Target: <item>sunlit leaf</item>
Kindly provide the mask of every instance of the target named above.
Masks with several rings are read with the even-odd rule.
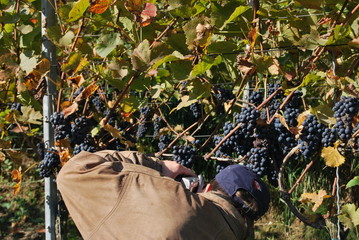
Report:
[[[77,52],[71,54],[67,62],[62,65],[61,67],[63,72],[68,72],[77,68],[80,63],[82,58],[81,53]]]
[[[340,154],[336,146],[332,147],[325,147],[322,149],[321,156],[324,160],[327,166],[332,167],[337,167],[341,165],[345,162],[345,157]]]
[[[214,58],[210,57],[203,57],[201,61],[196,65],[194,67],[191,73],[191,77],[195,77],[196,76],[204,73],[208,70],[213,66],[220,64],[222,61],[222,57],[219,55]]]
[[[240,6],[238,7],[237,7],[229,17],[220,28],[221,30],[225,28],[228,23],[233,21],[238,17],[244,13],[248,10],[252,8],[249,6]]]
[[[85,81],[85,80],[82,74],[79,75],[71,77],[68,78],[67,81],[70,87],[71,86],[80,87]]]
[[[90,4],[89,0],[80,0],[76,2],[71,10],[68,15],[69,18],[68,19],[69,22],[75,21],[81,18],[87,9],[90,5]]]
[[[147,65],[149,64],[151,59],[150,60],[151,53],[150,46],[148,40],[146,39],[138,45],[138,47],[134,49],[133,55],[131,57],[131,63],[133,64],[133,68],[136,70],[142,70],[146,69]]]
[[[354,186],[358,186],[359,184],[359,176],[356,176],[347,183],[346,188],[349,188]]]
[[[322,0],[296,0],[295,2],[301,5],[306,8],[320,9],[322,2]]]
[[[96,2],[90,7],[89,11],[97,14],[101,14],[105,12],[112,3],[112,0],[96,0]]]
[[[99,87],[99,86],[94,83],[94,82],[89,85],[90,86],[85,87],[85,88],[75,99],[76,102],[78,102],[91,96]]]
[[[19,116],[18,120],[23,122],[25,123],[38,124],[42,124],[42,121],[39,121],[42,119],[42,115],[40,111],[36,111],[32,106],[22,106],[21,109],[22,115]]]
[[[318,211],[317,210],[323,202],[324,199],[329,198],[332,196],[328,195],[326,191],[321,189],[317,192],[319,193],[303,193],[301,196],[301,197],[300,201],[305,203],[308,202],[314,203],[314,207],[313,205],[312,210],[314,212]]]
[[[103,35],[98,39],[97,44],[95,48],[96,53],[100,56],[104,58],[105,57],[114,50],[117,46],[121,44],[120,34],[118,33],[109,33]]]
[[[0,162],[1,164],[4,160],[5,162],[6,156],[1,150],[0,152]]]
[[[156,5],[150,3],[146,3],[144,8],[141,13],[141,25],[144,26],[148,26],[146,25],[150,24],[152,18],[156,16],[157,16],[157,10]]]
[[[359,225],[359,208],[356,208],[355,204],[345,204],[341,209],[341,213],[338,217],[341,223],[342,222],[347,228],[352,229],[353,229]]]
[[[18,194],[21,188],[22,181],[21,181],[17,183],[12,187],[13,189],[13,194],[16,195]]]

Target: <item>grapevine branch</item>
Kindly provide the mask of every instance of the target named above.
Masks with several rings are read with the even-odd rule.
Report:
[[[283,174],[285,166],[288,161],[293,154],[300,149],[301,145],[300,144],[295,147],[287,154],[283,160],[283,162],[278,175],[278,184],[280,189],[281,195],[282,200],[286,203],[292,213],[299,219],[304,223],[314,228],[321,229],[326,229],[325,226],[325,221],[321,215],[317,213],[317,218],[314,222],[307,218],[297,210],[297,209],[292,203],[290,197],[291,194],[285,190],[283,183]],[[309,163],[307,167],[304,172],[307,172],[311,165]],[[305,175],[303,173],[301,177]]]
[[[138,74],[138,72],[136,71],[131,78],[121,93],[113,106],[110,110],[108,115],[106,117],[103,123],[105,125],[106,125],[109,119],[115,110],[117,106],[123,98],[127,92],[129,88],[134,81]]]
[[[200,122],[198,121],[194,123],[182,132],[179,134],[177,136],[168,146],[159,153],[156,153],[156,157],[159,157],[170,148],[171,148],[173,144],[187,132],[194,127]]]
[[[233,135],[233,133],[237,131],[242,125],[242,123],[240,123],[225,136],[224,137],[210,153],[205,155],[204,158],[206,160],[208,160],[218,149],[227,139]]]
[[[177,22],[178,18],[175,18],[165,29],[152,43],[150,46],[150,49],[165,35],[176,22]]]
[[[308,164],[307,165],[305,169],[302,173],[300,177],[298,178],[296,182],[288,192],[290,194],[292,193],[302,180],[303,179],[305,175],[308,171],[313,165],[314,164],[314,160],[313,160]]]

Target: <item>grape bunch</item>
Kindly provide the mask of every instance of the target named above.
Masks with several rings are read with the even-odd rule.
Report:
[[[39,167],[40,173],[40,177],[45,178],[45,177],[49,177],[53,174],[54,170],[58,167],[60,163],[60,159],[59,154],[57,151],[57,150],[52,149],[45,151],[44,159],[40,162]]]
[[[95,108],[97,112],[102,113],[106,111],[106,106],[105,104],[100,97],[101,96],[97,96],[95,97],[91,97],[91,102]]]
[[[247,167],[257,174],[258,176],[262,177],[266,175],[268,170],[270,166],[270,159],[268,153],[268,148],[266,147],[254,147],[256,148],[251,148],[251,150],[247,153],[247,157],[248,161]]]
[[[52,126],[54,129],[55,140],[60,140],[70,136],[71,132],[71,125],[69,121],[65,119],[65,118],[63,113],[54,112],[50,117],[50,122]]]
[[[301,145],[300,150],[301,148],[302,153],[305,158],[309,158],[321,148],[321,142],[322,134],[325,129],[325,126],[317,121],[315,115],[311,114],[309,114],[306,118],[303,123],[303,128],[300,135],[300,138],[299,142]]]
[[[279,91],[266,105],[268,108],[268,110],[271,117],[281,105],[281,100],[283,97],[284,96],[283,91]],[[279,84],[274,84],[270,83],[269,85],[268,83],[268,92],[267,97],[268,97],[274,93],[280,86]]]
[[[92,137],[88,134],[83,140],[82,142],[74,147],[73,154],[76,155],[80,153],[81,151],[94,152],[95,152],[96,149],[94,141]]]
[[[230,165],[230,163],[226,161],[217,161],[215,165],[216,168],[215,169],[216,174],[217,174],[225,168]]]
[[[334,126],[334,130],[332,130],[336,132],[338,138],[344,142],[347,142],[351,137],[354,132],[354,125],[353,127],[354,119],[357,117],[359,109],[359,98],[351,97],[342,97],[339,102],[337,102],[333,108],[334,114],[335,119],[336,117],[336,123]]]
[[[90,119],[87,119],[86,116],[83,116],[76,118],[72,124],[71,125],[71,142],[73,145],[77,144],[81,144],[84,139],[91,129],[91,124]]]
[[[188,145],[186,146],[182,145],[178,145],[173,147],[173,152],[172,152],[174,160],[178,162],[180,164],[184,166],[189,168],[193,165],[196,152],[196,149],[193,147]]]
[[[218,90],[217,97],[220,102],[225,102],[231,100],[235,98],[235,94],[233,94],[233,92],[231,90],[223,88],[218,88]]]
[[[172,137],[170,135],[166,134],[162,134],[161,136],[160,134],[158,145],[159,151],[161,151],[165,149],[171,142],[172,141]]]
[[[200,104],[196,102],[197,103],[194,103],[189,106],[190,110],[195,118],[199,118],[201,115],[201,113]]]
[[[148,124],[150,117],[151,110],[149,106],[144,106],[146,107],[142,107],[139,109],[140,113],[140,121],[141,121],[138,126],[136,136],[138,138],[143,138],[147,132],[149,128],[149,124]]]
[[[336,129],[334,128],[331,129],[327,127],[325,127],[322,133],[322,139],[321,141],[324,147],[330,147],[334,146],[334,144],[337,138],[336,135]]]
[[[161,126],[162,117],[160,116],[155,116],[153,119],[153,137],[157,137],[159,133]]]
[[[281,157],[283,157],[287,155],[290,151],[292,149],[297,145],[297,140],[295,139],[295,135],[290,132],[280,121],[278,118],[275,118],[271,125],[273,126],[274,132],[276,139],[277,140],[272,143],[276,142],[278,146],[277,151],[280,152]]]
[[[44,159],[45,151],[45,146],[44,142],[40,142],[36,144],[36,149],[37,153],[40,158],[40,159]]]
[[[248,101],[256,106],[259,106],[263,101],[264,96],[263,92],[259,91],[253,91],[249,96],[249,97]]]

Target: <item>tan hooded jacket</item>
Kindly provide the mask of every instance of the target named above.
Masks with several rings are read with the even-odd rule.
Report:
[[[253,227],[251,221],[241,216],[237,210],[226,200],[211,191],[199,194],[193,193],[184,188],[182,184],[170,178],[161,176],[161,166],[158,159],[148,157],[138,152],[128,151],[121,152],[111,151],[102,151],[97,153],[81,152],[63,166],[57,177],[57,185],[71,216],[84,239],[102,239],[109,240],[113,239],[136,240],[159,240],[166,239],[205,240],[216,239],[220,240],[243,239],[253,239]]]

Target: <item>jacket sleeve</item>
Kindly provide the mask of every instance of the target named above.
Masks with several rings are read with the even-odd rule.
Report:
[[[147,156],[144,154],[140,152],[136,151],[122,151],[106,150],[105,150],[93,153],[97,155],[104,158],[107,161],[117,161],[139,165],[141,165],[159,171],[161,174],[162,170],[162,166],[159,159],[152,157]]]

